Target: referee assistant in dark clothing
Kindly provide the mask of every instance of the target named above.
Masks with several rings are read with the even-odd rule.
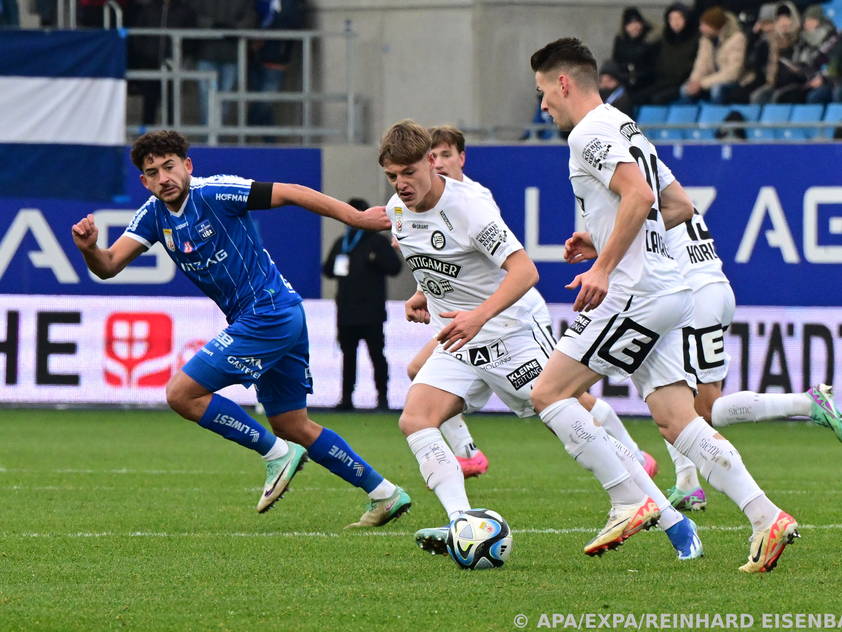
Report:
[[[323,275],[338,280],[338,288],[336,297],[338,340],[343,356],[342,398],[336,409],[345,410],[353,409],[352,396],[356,381],[357,349],[360,340],[365,340],[373,366],[375,384],[378,395],[377,409],[388,410],[387,390],[388,368],[384,353],[385,342],[383,324],[386,319],[386,284],[385,277],[397,275],[401,267],[400,259],[386,238],[378,233],[348,227],[344,235],[334,243],[323,265]],[[370,205],[364,200],[354,197],[347,202],[359,210],[365,210]]]

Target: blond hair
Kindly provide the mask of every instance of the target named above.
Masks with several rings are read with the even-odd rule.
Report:
[[[391,126],[382,137],[380,144],[378,162],[383,167],[387,162],[399,165],[407,165],[415,163],[427,156],[432,146],[431,137],[427,129],[410,119],[404,119]]]

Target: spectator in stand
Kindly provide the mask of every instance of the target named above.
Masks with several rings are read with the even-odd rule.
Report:
[[[249,68],[249,89],[258,92],[281,92],[284,87],[287,69],[297,44],[297,40],[284,40],[270,39],[251,41]],[[292,30],[304,28],[304,0],[255,0],[260,29]],[[274,104],[269,102],[255,102],[250,104],[248,120],[250,125],[261,126],[270,126],[274,124]],[[275,138],[267,137],[265,142],[274,142]]]
[[[379,233],[348,226],[343,236],[335,241],[323,265],[323,274],[327,277],[338,281],[336,299],[338,340],[343,356],[342,398],[336,409],[341,410],[353,410],[352,395],[355,387],[357,367],[357,349],[361,340],[365,340],[373,367],[375,386],[378,393],[377,410],[388,410],[387,386],[388,382],[388,366],[384,353],[385,341],[383,325],[386,319],[386,276],[398,275],[401,268],[400,258],[387,239]],[[369,207],[365,200],[354,198],[347,203],[363,212]]]
[[[19,28],[20,26],[18,0],[0,0],[0,28]]]
[[[740,80],[739,85],[732,93],[731,100],[736,103],[748,103],[753,92],[766,84],[769,72],[774,70],[776,63],[773,59],[772,51],[776,46],[778,39],[774,28],[776,7],[775,3],[766,3],[761,6],[758,12],[756,20],[752,28],[752,37],[746,53],[745,72]]]
[[[801,26],[800,16],[797,9],[792,2],[778,2],[775,8],[775,19],[773,28],[770,34],[770,50],[764,84],[753,92],[750,99],[752,103],[764,104],[775,101],[779,90],[801,83],[806,79],[799,72],[794,62],[795,46],[798,39]]]
[[[623,10],[621,31],[614,38],[613,49],[611,58],[619,67],[623,75],[626,86],[634,101],[636,94],[651,84],[654,79],[654,70],[656,51],[654,43],[649,40],[649,35],[652,29],[650,24],[645,20],[639,10],[635,7],[628,7]]]
[[[197,24],[194,9],[184,0],[134,0],[126,13],[126,25],[130,27],[171,29],[194,28]],[[160,69],[172,58],[171,38],[163,36],[133,36],[128,39],[128,69]],[[161,100],[161,80],[137,80],[128,82],[128,91],[133,94],[139,94],[142,98],[142,125],[154,125],[160,121],[156,113]],[[184,53],[189,52],[192,42],[186,41]]]
[[[794,87],[790,92],[781,95],[782,102],[828,103],[832,98],[832,84],[828,75],[828,64],[840,38],[834,25],[825,14],[821,6],[812,4],[804,13],[803,28],[796,46],[794,61],[802,69],[806,80],[802,85]]]
[[[633,113],[634,105],[625,85],[623,81],[624,78],[619,66],[612,60],[607,60],[602,66],[599,71],[599,93],[604,103],[609,104],[631,117]]]
[[[657,46],[657,55],[655,65],[655,82],[637,95],[637,102],[660,105],[669,103],[679,98],[681,87],[690,75],[698,49],[699,33],[690,7],[680,2],[675,2],[664,11],[664,26],[661,38]]]
[[[747,41],[734,15],[714,6],[701,15],[699,30],[702,36],[700,40],[697,55],[689,79],[681,88],[682,101],[689,103],[704,99],[720,104],[730,103],[730,94],[738,85],[738,81],[743,71]]]
[[[254,0],[194,0],[194,6],[198,19],[198,27],[205,29],[254,29],[257,25],[257,17],[254,6]],[[220,40],[206,39],[199,40],[197,48],[197,69],[201,71],[215,71],[217,75],[217,90],[228,93],[233,90],[237,82],[237,38],[229,37]],[[202,124],[208,123],[209,88],[203,80],[199,85],[199,99],[200,119]],[[230,116],[232,110],[231,103],[227,103],[223,109],[223,121]]]

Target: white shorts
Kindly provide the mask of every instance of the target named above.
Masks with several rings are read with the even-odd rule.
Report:
[[[535,379],[543,369],[552,350],[554,341],[549,331],[537,324],[532,330],[505,337],[484,345],[467,345],[454,354],[446,351],[439,345],[415,377],[413,383],[426,384],[453,394],[463,399],[465,403],[464,412],[480,411],[494,392],[518,417],[528,417],[535,414],[530,398]]]
[[[695,373],[698,382],[704,384],[714,383],[724,380],[727,375],[730,357],[725,350],[724,336],[733,319],[735,308],[735,296],[729,283],[722,282],[705,285],[693,293],[694,305],[693,327],[688,327],[683,330],[683,345],[685,357],[685,368]]]
[[[686,290],[663,296],[633,296],[609,293],[597,309],[587,313],[580,313],[575,321],[563,334],[556,347],[558,351],[584,364],[600,375],[625,378],[629,377],[644,400],[658,387],[682,381],[695,390],[696,382],[694,374],[685,367],[682,340],[682,329],[693,324],[693,309],[692,292]]]

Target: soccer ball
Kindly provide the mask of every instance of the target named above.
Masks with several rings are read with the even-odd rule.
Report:
[[[501,567],[509,558],[512,546],[511,530],[503,517],[495,511],[484,509],[472,509],[461,514],[450,523],[446,543],[448,552],[453,560],[463,569],[477,570]]]

